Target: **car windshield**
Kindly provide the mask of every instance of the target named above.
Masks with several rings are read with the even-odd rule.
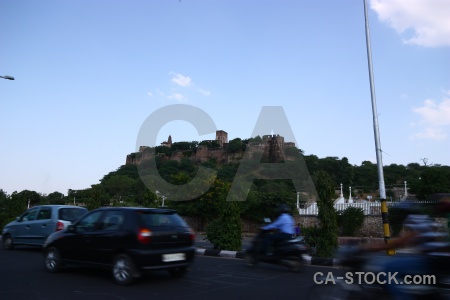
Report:
[[[158,213],[152,212],[141,212],[143,211],[137,213],[141,216],[140,217],[141,221],[147,226],[151,227],[160,226],[175,226],[188,227],[184,220],[178,215],[177,214],[172,212],[166,213],[156,212]]]
[[[83,208],[61,208],[59,211],[59,220],[71,221],[72,222],[76,220],[86,213],[87,210]]]

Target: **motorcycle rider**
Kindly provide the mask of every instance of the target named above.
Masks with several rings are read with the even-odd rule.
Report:
[[[280,204],[277,208],[277,211],[279,214],[278,218],[272,223],[262,227],[261,230],[263,234],[263,244],[262,242],[263,249],[263,253],[268,254],[268,251],[273,244],[279,241],[290,239],[295,235],[295,223],[294,219],[290,213],[290,209],[288,205],[284,204]],[[273,231],[274,233],[268,234],[269,231]]]
[[[447,218],[447,227],[449,235],[447,240],[450,242],[450,193],[447,193],[443,194],[435,194],[430,197],[433,198],[438,198],[437,202],[436,211],[437,215]],[[450,251],[450,249],[447,249],[447,251]]]
[[[431,271],[429,257],[425,255],[426,251],[440,235],[434,231],[437,225],[431,217],[427,215],[422,215],[418,213],[414,207],[407,204],[402,208],[409,214],[403,223],[404,232],[399,238],[393,239],[386,243],[362,248],[371,252],[399,248],[409,247],[415,251],[412,254],[390,257],[386,261],[378,263],[384,265],[384,271],[392,273],[397,273],[401,276],[410,275],[428,275]],[[392,283],[385,286],[394,299],[413,299],[413,295],[407,294],[409,293],[402,288],[401,284]]]

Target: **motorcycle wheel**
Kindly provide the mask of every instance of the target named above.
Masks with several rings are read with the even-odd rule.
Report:
[[[287,257],[283,262],[289,269],[291,271],[296,273],[301,271],[303,262],[302,259],[303,258],[293,257]]]
[[[257,260],[254,254],[250,253],[246,253],[245,256],[245,260],[247,264],[247,266],[251,267],[252,268],[256,266],[257,264]]]

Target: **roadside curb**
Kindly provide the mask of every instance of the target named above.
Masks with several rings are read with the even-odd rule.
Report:
[[[218,257],[228,258],[245,259],[245,252],[241,251],[218,250],[214,249],[210,249],[196,248],[196,254],[199,255]],[[332,258],[312,257],[308,255],[303,255],[304,261],[305,259],[306,264],[318,266],[336,267],[340,266],[339,262],[336,258]],[[402,250],[397,250],[397,254],[407,254],[412,253],[410,249],[400,249]]]
[[[231,258],[244,259],[245,255],[245,252],[240,251],[218,250],[214,249],[210,249],[196,248],[196,254],[199,255],[218,257]],[[337,266],[337,261],[332,258],[326,258],[312,257],[308,255],[302,255],[306,263],[311,265],[326,266]]]

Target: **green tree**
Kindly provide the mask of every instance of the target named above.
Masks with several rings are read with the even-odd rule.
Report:
[[[373,191],[378,189],[378,180],[377,165],[369,161],[363,161],[360,167],[355,168],[354,177],[354,186],[362,186],[365,192]]]
[[[294,210],[296,203],[296,194],[291,180],[255,180],[251,190],[249,192],[246,201],[242,203],[242,216],[246,219],[256,222],[261,222],[265,217],[273,218],[277,217],[276,209],[279,204],[284,203],[290,206],[291,210]],[[302,194],[302,200],[305,198]]]
[[[316,255],[320,257],[331,257],[334,253],[337,247],[337,241],[338,231],[336,217],[336,213],[334,208],[332,199],[335,192],[334,187],[334,183],[329,174],[323,171],[319,171],[315,177],[315,184],[319,199],[318,198],[317,204],[319,209],[318,218],[320,224],[318,240],[317,241],[317,250]]]
[[[11,203],[10,196],[5,193],[1,188],[0,191],[0,228],[2,228],[13,219],[17,215],[12,215],[9,207]]]
[[[319,162],[319,158],[315,155],[306,155],[308,156],[304,156],[304,160],[308,170],[309,170],[311,176],[314,176],[316,172],[318,172],[320,169]]]
[[[205,146],[209,149],[212,149],[221,148],[221,146],[219,142],[215,140],[211,140],[213,141],[203,141],[198,144],[200,146]]]
[[[176,142],[172,144],[170,148],[171,151],[182,151],[191,150],[195,149],[196,146],[197,145],[192,142]]]
[[[139,195],[136,200],[136,201],[140,206],[147,207],[155,208],[160,206],[160,203],[156,194],[157,193],[154,193],[148,189],[146,189],[146,190],[139,194]]]
[[[126,175],[114,175],[102,180],[101,183],[106,192],[112,197],[119,199],[129,194],[135,190],[136,184],[136,180]]]
[[[235,138],[229,142],[227,147],[226,150],[229,153],[235,153],[244,151],[246,147],[246,144],[242,142],[243,141],[239,138]]]
[[[41,195],[34,191],[24,190],[18,193],[17,190],[8,196],[3,190],[0,190],[0,226],[4,227],[3,226],[8,223],[12,221],[26,211],[29,205],[30,207],[38,205],[41,203]]]
[[[417,196],[422,199],[427,199],[431,195],[437,193],[450,193],[450,167],[446,166],[429,166],[424,168],[424,169],[420,175],[420,179],[418,183],[417,190]]]
[[[217,175],[218,179],[228,182],[232,182],[233,181],[237,171],[239,164],[235,163],[236,164],[227,164],[222,166],[218,171]]]
[[[100,184],[96,184],[98,185],[92,185],[92,187],[90,190],[90,197],[86,202],[86,207],[88,210],[92,210],[101,207],[105,206],[109,206],[110,199],[108,195],[104,190]]]
[[[55,191],[55,192],[49,194],[45,197],[45,201],[49,204],[61,204],[61,205],[65,204],[64,194],[63,194],[59,192]]]
[[[17,202],[18,206],[16,207],[22,207],[20,214],[21,213],[29,206],[30,207],[36,206],[41,204],[41,195],[34,191],[24,190],[18,193],[14,191],[10,198],[15,202]]]

